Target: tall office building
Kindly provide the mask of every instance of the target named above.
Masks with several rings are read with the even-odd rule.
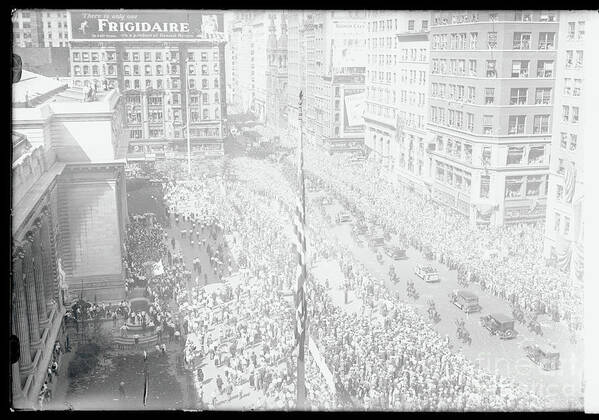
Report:
[[[269,36],[267,46],[267,55],[268,65],[266,74],[267,82],[266,123],[267,127],[279,136],[280,132],[286,129],[287,123],[287,82],[288,78],[287,59],[287,16],[283,14],[279,17],[280,23],[280,35],[277,34],[277,28],[275,24],[275,15],[270,15],[271,22],[269,28]]]
[[[555,259],[561,268],[571,274],[572,279],[582,280],[584,269],[583,236],[584,153],[584,145],[599,129],[599,123],[592,113],[596,106],[592,95],[598,91],[598,82],[594,75],[595,65],[599,57],[593,44],[599,35],[596,31],[598,21],[596,12],[580,11],[561,11],[560,15],[558,52],[556,69],[555,100],[549,179],[549,188],[547,200],[546,235],[544,253],[547,258]]]
[[[285,136],[291,146],[296,145],[299,139],[300,132],[299,119],[299,96],[301,90],[304,96],[303,112],[305,121],[307,86],[307,73],[305,25],[312,17],[312,12],[306,11],[290,11],[288,14],[288,57],[287,118],[287,136]]]
[[[370,11],[368,19],[368,48],[366,80],[365,133],[365,145],[393,175],[394,179],[409,187],[423,192],[429,175],[429,160],[426,153],[427,134],[425,125],[428,101],[429,43],[428,35],[431,13],[418,11],[398,12]]]
[[[434,199],[469,217],[471,223],[498,225],[523,222],[540,221],[545,218],[554,94],[556,47],[558,40],[558,12],[538,11],[450,11],[434,12],[431,28],[430,73],[431,90],[428,127],[434,136],[434,150],[430,151],[433,182],[431,192]]]
[[[13,45],[19,47],[68,47],[68,35],[67,14],[66,10],[41,10],[16,10],[12,16],[14,40],[13,38]]]
[[[117,86],[123,94],[125,103],[124,118],[129,137],[129,159],[150,160],[167,157],[184,157],[187,151],[187,135],[189,130],[192,154],[199,156],[220,156],[224,154],[223,140],[226,135],[223,124],[227,114],[223,22],[222,12],[200,11],[171,11],[167,13],[144,10],[124,14],[120,11],[79,11],[69,11],[71,66],[74,86]]]

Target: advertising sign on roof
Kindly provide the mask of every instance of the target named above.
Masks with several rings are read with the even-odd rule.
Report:
[[[70,40],[133,40],[137,39],[176,40],[192,40],[213,38],[215,34],[222,32],[223,20],[222,13],[216,13],[208,11],[148,10],[76,10],[69,12],[69,21]]]

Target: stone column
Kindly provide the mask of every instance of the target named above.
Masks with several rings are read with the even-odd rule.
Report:
[[[44,287],[44,276],[48,274],[44,272],[43,265],[41,243],[41,237],[40,233],[42,221],[38,218],[34,223],[34,229],[32,232],[32,251],[33,255],[35,287],[38,316],[40,328],[45,329],[49,327],[50,323],[48,316],[48,312]]]
[[[40,332],[39,323],[37,304],[34,271],[34,266],[31,241],[33,236],[28,235],[28,239],[24,244],[25,257],[24,258],[24,272],[23,277],[25,289],[27,305],[27,315],[29,323],[29,331],[31,347],[36,350],[41,348],[42,344]]]
[[[49,263],[52,268],[51,272],[53,273],[52,291],[52,295],[61,309],[63,306],[59,281],[57,261],[58,259],[58,251],[59,247],[55,233],[55,228],[53,216],[51,211],[47,206],[44,210],[47,217],[47,222],[49,246],[48,249]]]
[[[12,304],[11,308],[13,316],[13,321],[12,326],[16,335],[19,339],[20,345],[20,357],[19,362],[20,372],[27,373],[32,370],[32,364],[30,348],[29,331],[29,327],[27,313],[26,295],[23,280],[23,262],[25,255],[22,247],[18,247],[14,252],[13,261],[13,274],[12,278],[13,286]]]
[[[47,304],[53,300],[54,302],[58,302],[56,295],[56,271],[53,263],[54,255],[54,249],[51,238],[51,217],[49,217],[49,210],[44,207],[43,212],[44,216],[42,220],[42,224],[40,233],[41,237],[42,268],[44,275],[44,297]],[[51,312],[52,308],[47,306],[47,310]]]

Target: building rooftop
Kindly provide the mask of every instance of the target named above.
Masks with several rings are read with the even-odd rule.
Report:
[[[67,89],[68,85],[64,82],[24,70],[23,69],[21,80],[13,85],[13,107],[32,107],[44,102],[50,97],[63,90]]]

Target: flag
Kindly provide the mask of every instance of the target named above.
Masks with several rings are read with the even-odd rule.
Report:
[[[144,379],[143,400],[143,405],[146,406],[149,388],[149,377],[147,363],[147,354],[145,350],[144,351]]]
[[[576,171],[575,166],[573,162],[567,162],[565,166],[564,188],[565,194],[564,192],[564,197],[567,203],[571,203],[574,196],[576,179]]]
[[[562,238],[559,245],[559,249],[557,253],[557,262],[558,268],[564,272],[568,272],[570,268],[570,264],[572,259],[572,250],[571,243],[564,238]]]
[[[298,191],[296,205],[293,219],[295,238],[295,245],[297,256],[297,264],[295,272],[296,280],[295,308],[296,312],[295,333],[296,343],[298,354],[298,359],[304,361],[304,350],[306,319],[307,315],[305,293],[305,281],[307,272],[306,267],[306,247],[305,224],[305,187],[303,169],[303,137],[300,133],[300,141],[298,153]],[[302,108],[303,94],[300,90],[299,99],[299,111],[300,125],[302,120]]]

